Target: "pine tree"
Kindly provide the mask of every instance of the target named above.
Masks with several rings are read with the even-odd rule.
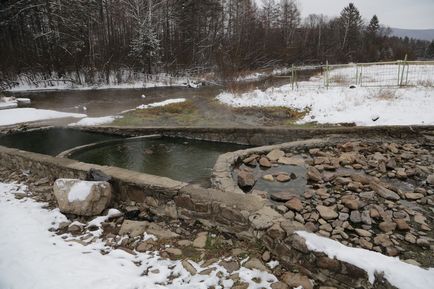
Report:
[[[380,29],[379,20],[377,16],[378,15],[374,15],[371,19],[371,20],[368,26],[367,25],[367,30],[368,34],[373,35],[371,36],[376,36]]]
[[[343,36],[341,49],[342,49],[349,59],[351,61],[355,53],[356,48],[359,47],[361,30],[363,25],[363,21],[359,11],[352,2],[342,10],[340,17],[341,28],[343,29]]]
[[[156,34],[153,30],[148,21],[143,21],[138,29],[137,35],[131,42],[130,47],[131,49],[129,54],[132,58],[140,63],[143,68],[147,67],[150,74],[152,71],[152,61],[156,60],[160,42],[159,41]]]

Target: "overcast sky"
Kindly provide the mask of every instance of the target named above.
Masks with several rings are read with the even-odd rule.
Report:
[[[340,11],[352,1],[360,11],[362,15],[365,19],[369,19],[376,13],[383,25],[397,28],[418,29],[434,29],[434,0],[355,0],[351,1],[347,0],[296,0],[299,4],[303,17],[313,13],[318,14],[323,14],[329,16],[335,16],[339,15]],[[263,0],[257,0],[259,3]]]

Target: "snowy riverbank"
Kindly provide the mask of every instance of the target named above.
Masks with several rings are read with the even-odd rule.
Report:
[[[86,117],[86,114],[72,113],[61,112],[57,111],[40,109],[30,108],[14,108],[0,111],[0,126],[4,126],[37,121],[57,119],[66,118],[82,118]]]
[[[364,126],[385,125],[434,125],[434,115],[431,110],[434,102],[434,87],[429,85],[432,75],[426,74],[427,66],[411,67],[406,80],[411,84],[420,82],[428,85],[401,87],[393,87],[396,83],[396,74],[390,73],[383,75],[384,71],[390,72],[396,67],[382,66],[364,66],[363,87],[353,85],[355,68],[351,66],[347,67],[334,69],[329,72],[329,81],[336,81],[328,88],[324,87],[324,81],[323,76],[316,76],[307,81],[298,82],[294,88],[291,84],[270,88],[264,91],[257,89],[243,94],[224,92],[217,96],[218,101],[233,107],[286,107],[298,110],[307,110],[307,115],[297,122],[301,124],[311,122],[336,124],[343,123],[353,123]]]
[[[276,88],[270,88],[265,91],[257,90],[242,94],[222,93],[216,98],[223,103],[235,107],[287,107],[299,110],[308,110],[307,116],[297,122],[301,124],[311,122],[324,123],[353,123],[364,126],[385,125],[434,125],[434,115],[432,111],[432,106],[434,102],[434,88],[390,88],[386,89],[361,87],[353,89],[347,88],[326,88],[292,90],[291,84]]]
[[[49,76],[38,74],[23,74],[19,75],[12,81],[10,81],[9,86],[5,86],[5,90],[11,92],[36,91],[63,90],[88,90],[121,89],[134,89],[160,87],[183,86],[187,86],[195,81],[195,78],[186,77],[174,77],[167,74],[152,74],[152,75],[125,70],[112,71],[108,76],[102,73],[96,73],[91,76],[85,76],[84,74],[70,73],[60,76],[55,73]]]

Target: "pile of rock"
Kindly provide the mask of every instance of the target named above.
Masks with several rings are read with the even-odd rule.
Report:
[[[434,249],[434,233],[431,228],[434,214],[433,208],[434,200],[433,172],[434,156],[432,151],[420,145],[408,143],[388,143],[384,144],[355,142],[349,142],[341,145],[310,149],[295,157],[294,152],[286,153],[276,150],[265,156],[253,155],[243,160],[245,164],[253,166],[255,163],[277,165],[287,158],[301,160],[295,165],[305,165],[307,169],[306,176],[308,182],[303,195],[294,194],[289,183],[286,191],[267,194],[274,203],[275,209],[289,219],[304,225],[307,230],[339,241],[346,245],[360,247],[384,253],[393,256],[401,255],[403,259],[415,259],[423,265],[430,266],[434,264],[428,253]],[[295,164],[294,160],[285,163]]]
[[[297,177],[294,173],[280,172],[270,174],[266,173],[267,169],[281,165],[305,166],[304,159],[298,156],[293,156],[293,153],[286,153],[278,148],[265,155],[253,154],[242,160],[242,162],[245,166],[237,170],[237,179],[238,185],[243,191],[248,192],[253,189],[258,178],[253,169],[259,166],[265,173],[261,174],[259,177],[267,181],[272,182],[276,181],[282,183],[290,182],[292,180],[296,179]]]

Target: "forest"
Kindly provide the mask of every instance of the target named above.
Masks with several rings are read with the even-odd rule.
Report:
[[[146,73],[195,74],[210,72],[223,79],[231,77],[242,71],[248,71],[260,68],[307,64],[361,62],[381,61],[403,59],[407,54],[409,59],[420,59],[434,56],[434,43],[390,36],[390,32],[375,15],[361,15],[356,6],[351,4],[343,8],[338,17],[330,18],[323,15],[311,15],[302,19],[299,8],[294,0],[264,0],[262,6],[251,0],[31,0],[3,0],[0,6],[0,79],[11,79],[22,73],[38,73],[49,76],[55,73],[60,77],[66,73],[75,72],[90,75],[96,72],[102,73],[122,69]]]

